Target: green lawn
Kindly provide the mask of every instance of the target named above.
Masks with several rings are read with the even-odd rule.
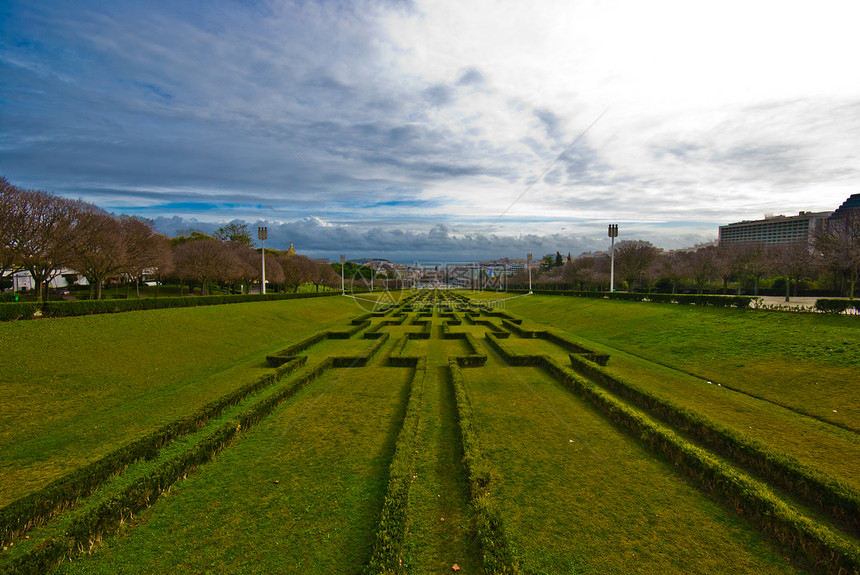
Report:
[[[860,394],[856,391],[860,377],[860,317],[742,310],[650,303],[601,300],[571,297],[535,296],[513,298],[505,302],[507,309],[576,337],[582,338],[647,359],[756,396],[838,425],[860,432]]]
[[[107,544],[94,555],[61,567],[57,573],[165,573],[169,572],[214,573],[356,573],[369,556],[378,514],[387,481],[387,469],[405,404],[410,373],[409,369],[334,369],[311,384],[230,449],[183,482],[132,529]]]
[[[462,370],[479,426],[484,448],[499,472],[495,497],[500,503],[526,573],[540,574],[573,573],[797,573],[780,553],[733,511],[707,498],[672,468],[658,459],[537,368],[510,368],[494,362],[486,368]]]
[[[408,573],[448,573],[455,562],[467,573],[481,573],[481,550],[476,535],[453,391],[447,369],[448,358],[472,353],[466,340],[442,340],[443,317],[437,311],[428,318],[412,311],[404,324],[380,327],[390,337],[365,368],[331,368],[248,430],[243,428],[223,452],[190,474],[87,557],[60,566],[60,573],[359,573],[371,555],[395,443],[404,417],[413,369],[387,366],[391,349],[404,333],[424,331],[414,320],[431,322],[430,339],[408,339],[401,355],[426,357],[427,369],[417,431],[403,558]],[[497,473],[490,485],[525,573],[799,573],[794,559],[733,508],[716,498],[537,367],[510,367],[484,343],[488,327],[470,322],[465,320],[449,331],[472,333],[489,360],[486,366],[460,370],[477,420],[480,443]],[[380,293],[357,299],[340,297],[164,310],[0,324],[0,374],[0,506],[271,371],[264,357],[320,332],[350,330],[350,320],[371,310]],[[502,306],[521,317],[524,329],[555,329],[611,355],[607,370],[632,384],[795,457],[803,463],[860,489],[860,442],[854,430],[858,352],[856,319],[528,295],[505,301]],[[365,339],[366,327],[348,339],[326,339],[304,351],[306,367],[222,414],[213,424],[168,446],[155,461],[137,463],[96,498],[183,449],[250,406],[260,404],[331,356],[357,355],[381,340]],[[565,363],[567,352],[545,340],[511,337],[503,342],[517,354],[548,354]],[[847,351],[818,357],[797,351],[827,349],[838,340]],[[34,540],[16,546],[35,546],[49,528],[31,531]],[[823,394],[802,378],[814,370]],[[835,414],[822,408],[835,397],[842,401]],[[372,317],[370,330],[395,317]],[[507,296],[483,292],[485,302]],[[438,295],[423,291],[418,298],[430,301]],[[501,317],[479,318],[501,327]],[[0,569],[12,557],[0,554]]]
[[[251,303],[16,322],[0,323],[0,474],[0,506],[67,472],[258,377],[268,369],[264,355],[363,312],[350,299],[335,297],[317,299]]]

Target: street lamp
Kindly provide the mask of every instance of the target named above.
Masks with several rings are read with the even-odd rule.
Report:
[[[342,282],[342,295],[345,295],[345,285],[344,281],[345,271],[345,262],[346,260],[345,255],[340,255],[340,261],[342,265],[342,272],[341,276]]]
[[[262,269],[262,285],[261,292],[264,296],[266,293],[265,265],[265,252],[264,243],[267,238],[267,227],[258,227],[258,237],[261,241]]]
[[[531,270],[531,266],[533,258],[533,254],[528,252],[527,257],[527,264],[529,280],[529,294],[532,294],[532,287]]]
[[[618,224],[609,224],[608,229],[608,235],[611,239],[611,268],[610,291],[614,293],[614,243],[615,239],[618,235]]]

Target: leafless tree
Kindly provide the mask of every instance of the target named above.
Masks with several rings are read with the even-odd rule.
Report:
[[[316,263],[312,269],[313,273],[310,281],[314,284],[317,292],[318,292],[321,285],[332,286],[339,284],[340,278],[328,263]]]
[[[825,225],[815,231],[814,243],[829,267],[839,272],[848,284],[848,299],[854,299],[856,283],[860,277],[860,210],[853,210],[840,217],[829,219]]]
[[[616,245],[615,250],[615,260],[618,271],[621,278],[628,282],[631,290],[637,282],[641,283],[656,257],[657,253],[653,246],[650,242],[639,240],[623,240]]]
[[[21,227],[22,212],[17,208],[20,194],[20,190],[11,184],[4,178],[0,178],[0,280],[14,269],[16,254],[13,248],[13,231]]]
[[[699,245],[695,251],[685,253],[683,259],[686,277],[688,277],[696,287],[698,293],[702,294],[705,286],[709,283],[711,279],[717,272],[717,247],[714,245]]]
[[[195,280],[201,282],[201,295],[209,295],[209,283],[229,276],[228,272],[235,263],[235,255],[221,242],[205,239],[181,244],[174,249],[174,259],[175,269],[180,278],[188,280]]]
[[[167,270],[158,267],[169,268],[170,260],[169,250],[165,249],[169,242],[166,237],[156,232],[150,222],[141,218],[122,215],[120,219],[122,237],[126,252],[124,271],[129,279],[134,279],[137,297],[140,297],[139,288],[139,279],[147,270],[155,275],[161,275]]]
[[[796,297],[799,280],[814,269],[816,265],[816,258],[808,242],[804,241],[768,245],[767,256],[771,270],[775,273],[785,276],[785,301],[790,302],[790,287],[793,279],[795,288],[794,293]]]
[[[69,257],[69,247],[73,231],[73,202],[39,191],[19,190],[12,208],[11,225],[8,237],[4,243],[15,255],[15,261],[30,273],[35,284],[41,292],[42,301],[47,301],[48,297],[47,285],[62,269]]]
[[[279,257],[278,260],[283,270],[284,276],[284,284],[287,289],[292,289],[293,292],[297,292],[299,287],[303,284],[311,281],[315,273],[314,269],[315,265],[310,259],[305,256],[296,254],[291,256]]]
[[[126,263],[126,254],[121,225],[117,218],[94,205],[78,201],[73,207],[73,232],[70,239],[69,248],[70,253],[67,264],[85,277],[90,285],[90,298],[101,299],[103,285],[105,280],[121,271]]]

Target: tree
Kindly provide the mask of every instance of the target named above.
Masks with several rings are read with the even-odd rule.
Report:
[[[201,282],[201,295],[209,295],[209,282],[231,277],[233,267],[235,263],[235,255],[221,242],[210,239],[188,242],[177,246],[174,250],[174,259],[177,272],[182,279],[195,280]]]
[[[615,261],[621,278],[626,281],[632,290],[634,285],[641,280],[653,262],[656,256],[656,251],[650,242],[639,240],[624,240],[615,245]]]
[[[797,293],[797,287],[800,279],[815,267],[815,258],[807,241],[799,241],[768,246],[767,257],[771,270],[778,274],[785,276],[785,301],[790,302],[790,287],[793,279],[795,287],[795,297]]]
[[[246,223],[231,222],[217,229],[212,235],[213,239],[224,242],[230,242],[253,248],[255,244]]]
[[[825,225],[814,232],[814,245],[821,253],[828,266],[842,274],[842,277],[848,282],[848,299],[854,299],[856,283],[860,277],[860,210],[853,210],[840,217],[828,219]]]
[[[712,245],[699,245],[695,251],[690,252],[686,252],[683,259],[685,274],[692,282],[696,286],[698,294],[702,294],[705,286],[710,282],[712,276],[716,274],[717,270],[717,246]]]
[[[672,294],[677,293],[677,288],[679,283],[684,276],[684,269],[685,255],[681,252],[672,252],[661,256],[658,260],[659,270],[660,277],[670,283],[672,287]]]
[[[315,265],[308,257],[296,254],[291,256],[283,257],[279,257],[278,261],[281,265],[284,275],[284,284],[287,289],[292,289],[293,292],[297,292],[299,287],[303,284],[311,281],[315,273]]]
[[[168,246],[170,240],[155,231],[150,221],[136,217],[124,215],[119,218],[126,254],[124,271],[129,278],[134,278],[137,297],[140,297],[139,290],[139,278],[147,271],[160,276],[169,269],[171,257]],[[158,269],[163,266],[163,270]]]
[[[315,285],[317,293],[321,285],[332,287],[338,285],[340,280],[339,276],[328,263],[319,263],[314,266],[311,282]]]
[[[126,263],[126,253],[120,221],[112,215],[105,212],[96,206],[82,202],[74,204],[74,227],[70,240],[68,265],[84,276],[90,285],[90,299],[101,299],[103,283],[110,277],[120,272]]]
[[[557,251],[556,254],[554,263],[555,267],[560,267],[564,264],[563,258],[559,251]]]
[[[74,202],[53,196],[43,191],[18,190],[9,220],[12,224],[4,241],[4,245],[14,253],[16,261],[31,274],[33,281],[41,292],[42,299],[47,303],[48,297],[47,284],[59,273],[69,257],[69,248],[73,231],[72,210]]]
[[[12,244],[13,238],[13,230],[20,228],[22,224],[21,220],[21,213],[17,206],[20,199],[20,190],[11,184],[4,178],[0,178],[0,281],[13,270],[16,257]]]

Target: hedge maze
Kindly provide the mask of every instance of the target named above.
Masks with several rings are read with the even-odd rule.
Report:
[[[233,392],[0,509],[1,567],[4,573],[48,573],[63,562],[110,561],[119,550],[98,554],[100,542],[135,521],[127,537],[147,528],[148,508],[174,505],[172,497],[161,497],[205,465],[217,473],[221,452],[241,448],[247,437],[286,409],[311,409],[317,398],[349,390],[360,395],[367,380],[354,375],[369,369],[376,384],[407,380],[405,391],[392,382],[390,394],[400,394],[385,452],[384,494],[362,497],[376,503],[367,512],[375,529],[360,546],[362,557],[341,558],[335,545],[328,551],[335,565],[352,565],[343,572],[400,573],[461,570],[486,573],[597,572],[666,572],[681,564],[692,572],[791,572],[860,573],[860,490],[855,482],[826,473],[674,399],[612,372],[612,358],[564,335],[456,293],[426,291],[356,317],[340,329],[322,331],[265,358],[272,372],[256,380],[240,383]],[[385,427],[371,417],[353,431],[358,435]],[[675,498],[651,516],[635,507],[652,508],[669,492]],[[322,385],[314,401],[301,393]],[[296,534],[290,546],[311,545]],[[697,522],[692,529],[677,528],[687,520]],[[251,519],[260,510],[243,511]]]

